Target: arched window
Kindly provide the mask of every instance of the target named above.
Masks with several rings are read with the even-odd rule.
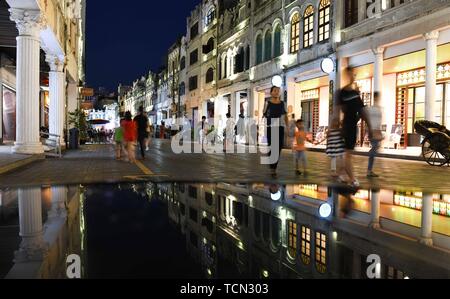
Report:
[[[303,48],[308,48],[312,46],[314,42],[314,7],[312,6],[308,6],[305,11],[304,18],[304,34],[303,32],[304,41]]]
[[[271,59],[272,57],[272,34],[271,30],[268,30],[265,35],[264,40],[264,61],[267,61]]]
[[[245,57],[244,48],[242,47],[240,47],[235,57],[234,72],[236,74],[244,71],[244,61]]]
[[[279,25],[277,25],[274,31],[274,57],[277,57],[281,55],[281,26]]]
[[[319,25],[318,29],[319,35],[318,39],[320,43],[321,42],[327,40],[330,38],[330,12],[331,0],[323,0],[320,2],[319,11]]]
[[[246,49],[245,58],[245,70],[248,70],[250,67],[250,46],[248,45]]]
[[[181,83],[179,86],[179,92],[180,96],[184,96],[185,94],[185,89],[186,91],[185,84],[186,83],[182,82]]]
[[[290,50],[291,53],[296,53],[299,49],[300,29],[300,17],[298,13],[295,13],[291,21],[291,35],[290,39],[291,43]]]
[[[263,44],[262,37],[263,36],[259,35],[258,36],[256,39],[256,64],[258,64],[262,63],[263,59]]]
[[[205,21],[206,26],[209,26],[214,20],[216,16],[216,12],[214,7],[213,7],[208,11]]]
[[[183,56],[180,61],[180,70],[184,70],[186,66],[186,58]]]
[[[209,83],[213,81],[214,79],[214,72],[213,68],[209,68],[207,72],[206,73],[206,83]]]
[[[207,54],[214,50],[215,42],[213,37],[211,37],[208,41],[206,45],[203,46],[203,54]]]

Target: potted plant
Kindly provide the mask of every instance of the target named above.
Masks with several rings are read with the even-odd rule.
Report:
[[[87,144],[86,143],[88,139],[88,123],[86,119],[86,117],[83,111],[79,109],[76,110],[72,112],[69,112],[69,124],[78,129],[79,133],[79,141],[81,145]]]

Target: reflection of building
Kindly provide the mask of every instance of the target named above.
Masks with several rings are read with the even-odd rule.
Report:
[[[36,154],[43,153],[44,149],[40,141],[40,128],[44,126],[49,127],[50,133],[62,136],[68,125],[68,112],[72,112],[78,108],[79,90],[84,83],[84,62],[85,0],[59,1],[53,0],[49,1],[33,0],[29,1],[13,0],[1,1],[0,8],[2,12],[0,21],[2,35],[0,39],[0,54],[2,58],[0,64],[0,94],[2,113],[0,113],[0,139],[4,139],[9,142],[14,142],[13,152],[25,154]],[[5,63],[5,54],[9,61]],[[63,137],[60,142],[65,142]]]
[[[289,185],[282,188],[285,197],[280,201],[272,201],[268,186],[260,185],[201,184],[177,184],[167,188],[173,191],[167,196],[169,216],[181,229],[186,238],[187,246],[192,255],[201,262],[205,276],[219,278],[367,278],[367,257],[373,253],[381,257],[380,274],[382,278],[450,278],[450,268],[448,250],[450,246],[450,234],[447,217],[438,214],[448,208],[448,196],[399,193],[386,190],[376,191],[360,191],[353,196],[354,210],[344,220],[337,214],[329,220],[320,218],[318,210],[323,203],[342,205],[345,197],[338,198],[335,190],[315,185]],[[423,245],[417,240],[425,240],[429,235],[436,247]],[[421,214],[418,210],[423,205],[428,205]],[[423,197],[423,204],[419,197]]]

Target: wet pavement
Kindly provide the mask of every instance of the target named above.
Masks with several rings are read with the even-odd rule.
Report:
[[[217,154],[213,155],[201,154],[173,154],[169,141],[153,140],[146,161],[139,161],[137,165],[114,160],[114,150],[112,145],[99,145],[85,146],[79,151],[68,151],[63,159],[50,159],[27,166],[19,170],[0,176],[0,187],[37,186],[48,184],[78,184],[109,183],[140,180],[150,180],[156,182],[173,181],[196,182],[270,182],[313,184],[317,183],[332,184],[329,169],[330,161],[324,153],[308,152],[309,167],[308,176],[296,176],[290,150],[284,150],[280,164],[278,177],[273,179],[267,166],[261,164],[261,154]],[[436,192],[450,192],[450,183],[446,177],[450,177],[450,167],[431,167],[424,162],[400,160],[381,158],[376,161],[375,171],[380,174],[380,178],[370,180],[366,178],[367,157],[356,156],[354,160],[356,176],[360,179],[363,188],[378,188],[401,189]]]
[[[37,188],[3,189],[0,193],[0,277],[15,278],[67,278],[67,257],[75,255],[80,257],[80,274],[82,278],[225,278],[229,279],[248,278],[367,278],[369,274],[367,258],[374,255],[380,258],[379,275],[383,278],[399,279],[410,278],[450,278],[450,194],[432,194],[429,202],[423,194],[386,189],[376,190],[356,190],[319,185],[246,183],[235,184],[219,183],[139,183],[57,186]]]

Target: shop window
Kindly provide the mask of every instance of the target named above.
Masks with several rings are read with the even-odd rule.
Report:
[[[311,262],[311,229],[305,226],[302,226],[301,237],[301,257],[302,261],[305,265],[309,265]]]
[[[277,25],[274,31],[274,57],[277,57],[281,55],[281,26],[279,25]]]
[[[180,86],[179,84],[179,92],[180,96],[184,96],[186,91],[185,83],[184,82],[181,82]]]
[[[256,63],[257,65],[263,62],[263,43],[262,36],[260,35],[258,35],[256,39]]]
[[[304,28],[303,39],[303,46],[304,48],[308,48],[312,46],[314,42],[314,7],[312,6],[308,6],[304,14],[304,23],[303,30]]]
[[[331,0],[323,0],[320,2],[319,13],[319,42],[321,42],[329,39],[330,37],[330,14]]]
[[[268,30],[265,35],[264,40],[264,61],[269,61],[272,57],[272,34],[271,30]]]
[[[295,259],[297,255],[297,236],[298,238],[297,231],[297,225],[296,223],[292,221],[288,221],[287,226],[288,224],[288,252],[291,258]]]
[[[295,13],[292,18],[291,23],[291,25],[290,50],[291,53],[295,53],[298,52],[300,43],[299,41],[300,39],[300,15],[297,13]]]
[[[325,273],[327,268],[327,237],[326,235],[316,231],[315,250],[316,264],[316,268],[319,273]]]

